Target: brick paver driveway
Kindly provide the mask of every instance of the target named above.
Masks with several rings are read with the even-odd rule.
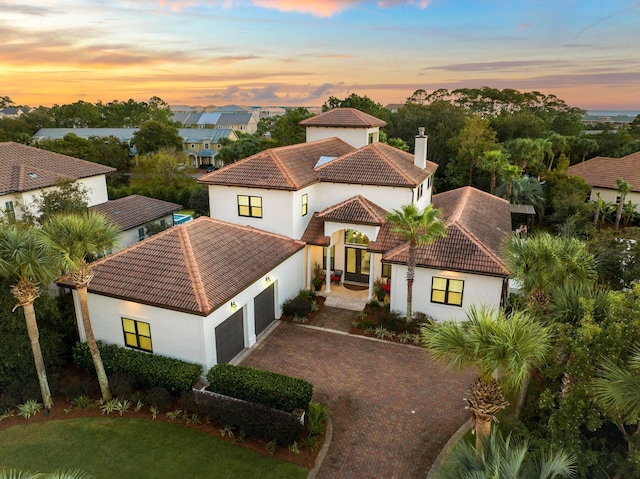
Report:
[[[448,439],[470,415],[464,410],[463,393],[474,378],[472,373],[458,374],[444,369],[419,348],[388,342],[375,341],[361,337],[325,331],[288,323],[281,323],[270,335],[261,341],[242,362],[242,364],[304,378],[314,384],[314,399],[326,403],[331,413],[334,427],[332,443],[317,476],[320,479],[357,478],[405,479],[424,478],[437,455]]]

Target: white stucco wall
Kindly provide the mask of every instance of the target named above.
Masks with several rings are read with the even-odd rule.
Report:
[[[467,273],[420,268],[416,268],[416,273],[413,288],[412,308],[414,312],[424,312],[440,322],[453,319],[461,321],[466,319],[466,312],[471,304],[479,305],[486,304],[495,308],[500,308],[503,278]],[[462,307],[431,302],[432,277],[438,277],[464,280],[463,297]],[[393,264],[392,269],[392,282],[390,298],[391,309],[406,313],[406,303],[407,297],[406,276],[407,266]]]
[[[240,225],[249,225],[266,231],[273,232],[294,238],[294,228],[293,213],[294,209],[292,192],[288,191],[259,189],[255,188],[232,187],[213,185],[209,185],[210,217]],[[262,198],[262,218],[245,217],[238,214],[238,195],[258,196]],[[295,206],[300,216],[300,199]]]
[[[322,182],[317,185],[318,202],[316,204],[316,211],[320,211],[357,195],[361,195],[383,208],[387,210],[400,207],[401,205],[411,203],[413,199],[413,192],[411,188],[402,188],[394,187],[365,185]]]
[[[619,195],[618,191],[613,189],[602,188],[596,187],[592,187],[590,199],[593,201],[597,201],[597,194],[600,193],[600,197],[605,201],[611,203],[616,203],[616,200]],[[640,192],[632,192],[625,197],[625,202],[631,201],[634,205],[640,205]]]
[[[374,133],[374,142],[377,142],[379,137],[379,127],[369,128],[349,128],[327,127],[306,127],[306,142],[310,142],[318,140],[331,138],[335,137],[339,138],[355,148],[360,148],[369,144],[369,134]]]
[[[118,243],[116,248],[114,248],[114,252],[125,248],[139,242],[138,229],[144,226],[140,225],[127,230],[121,232],[118,238]],[[158,223],[164,219],[168,227],[173,226],[173,215],[171,214],[152,220],[154,223]],[[149,237],[145,235],[145,238]]]
[[[88,195],[88,205],[89,207],[106,202],[108,198],[106,180],[105,174],[91,177],[79,179],[77,182],[83,185],[87,189]]]
[[[245,347],[251,347],[256,343],[253,300],[259,293],[274,283],[275,317],[280,317],[282,313],[281,306],[285,299],[296,295],[303,282],[303,252],[299,251],[269,273],[270,282],[266,282],[266,276],[261,278],[205,318],[200,316],[89,293],[88,298],[93,329],[96,339],[124,347],[124,341],[121,318],[123,317],[146,322],[150,324],[153,352],[159,354],[203,365],[203,374],[216,363],[216,351],[215,328],[235,312],[231,307],[231,301],[235,301],[237,308],[244,309]],[[74,301],[77,319],[81,317],[77,297],[74,290]],[[87,340],[80,320],[78,325],[81,341]]]

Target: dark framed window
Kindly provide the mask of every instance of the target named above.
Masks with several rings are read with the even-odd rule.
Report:
[[[302,216],[306,216],[308,212],[308,194],[303,194],[302,197]]]
[[[238,203],[238,212],[239,216],[247,217],[262,218],[262,197],[245,195],[237,195]]]
[[[4,211],[6,215],[9,222],[11,223],[15,222],[16,219],[14,205],[13,201],[7,201],[9,202],[5,202],[5,207]]]
[[[417,200],[420,200],[423,195],[423,192],[424,184],[420,184],[417,190]]]
[[[122,317],[122,322],[125,346],[149,352],[153,352],[150,329],[149,323],[126,318]]]
[[[391,268],[392,270],[391,264],[385,263],[383,263],[382,266],[382,272],[381,276],[387,278],[391,279]]]
[[[145,239],[145,229],[146,228],[142,227],[138,229],[138,235],[139,241],[141,241]]]
[[[436,303],[458,306],[462,306],[464,284],[464,280],[434,277],[432,279],[431,302]]]
[[[335,245],[331,246],[330,253],[330,269],[331,271],[335,270]],[[323,247],[323,259],[322,264],[323,270],[326,270],[326,261],[327,247]]]

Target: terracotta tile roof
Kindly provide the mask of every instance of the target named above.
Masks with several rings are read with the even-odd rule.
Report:
[[[414,165],[414,156],[384,143],[374,143],[344,155],[320,166],[315,169],[321,181],[341,183],[348,183],[387,186],[415,187],[436,171],[437,163],[427,162],[426,171]]]
[[[616,184],[616,180],[621,178],[630,183],[633,192],[640,192],[640,151],[621,158],[596,157],[581,163],[571,166],[568,171],[569,175],[581,177],[591,186],[617,190]]]
[[[106,174],[117,170],[113,168],[60,154],[12,142],[0,143],[0,194],[29,191],[46,187],[53,186],[59,179],[77,179]]]
[[[310,127],[348,127],[359,128],[382,127],[386,126],[387,122],[353,108],[336,108],[299,122],[301,126]]]
[[[326,221],[345,222],[368,225],[380,225],[384,223],[387,211],[359,194],[340,203],[330,207],[319,213],[318,217]]]
[[[304,243],[279,235],[262,231],[254,228],[227,223],[208,217],[201,217],[193,221],[174,227],[92,264],[95,276],[89,286],[89,291],[98,294],[189,313],[206,316],[227,302],[282,262],[304,247]],[[57,284],[72,286],[69,277],[62,277]]]
[[[302,236],[301,241],[311,245],[320,246],[329,246],[330,242],[330,237],[324,235],[324,220],[319,217],[319,213],[314,213]]]
[[[355,149],[337,137],[271,149],[264,151],[203,176],[197,180],[201,183],[215,185],[256,187],[289,190],[297,190],[318,181],[317,175],[313,169],[321,156],[339,157]]]
[[[439,239],[428,245],[421,245],[418,249],[417,266],[501,276],[508,276],[508,269],[502,257],[502,245],[505,237],[511,233],[510,207],[507,201],[471,187],[464,187],[433,196],[433,205],[441,210],[443,219],[447,224],[447,237]],[[385,252],[384,261],[399,263],[406,263],[408,256],[408,243],[391,231],[392,227],[390,223],[385,223],[381,229],[376,242],[369,244],[369,250],[375,252]]]
[[[387,211],[360,195],[353,197],[313,215],[301,239],[308,244],[320,246],[328,246],[330,242],[330,237],[324,235],[324,225],[325,221],[341,222],[366,225],[380,225],[384,223]]]
[[[173,213],[181,209],[181,205],[176,204],[161,200],[138,195],[131,195],[119,199],[113,200],[91,207],[90,209],[106,216],[108,220],[124,231]]]

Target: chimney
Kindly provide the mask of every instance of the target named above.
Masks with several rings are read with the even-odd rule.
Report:
[[[425,127],[419,127],[419,134],[415,137],[414,158],[414,165],[422,169],[426,169],[427,153],[427,141],[428,137],[424,135],[425,131]]]

